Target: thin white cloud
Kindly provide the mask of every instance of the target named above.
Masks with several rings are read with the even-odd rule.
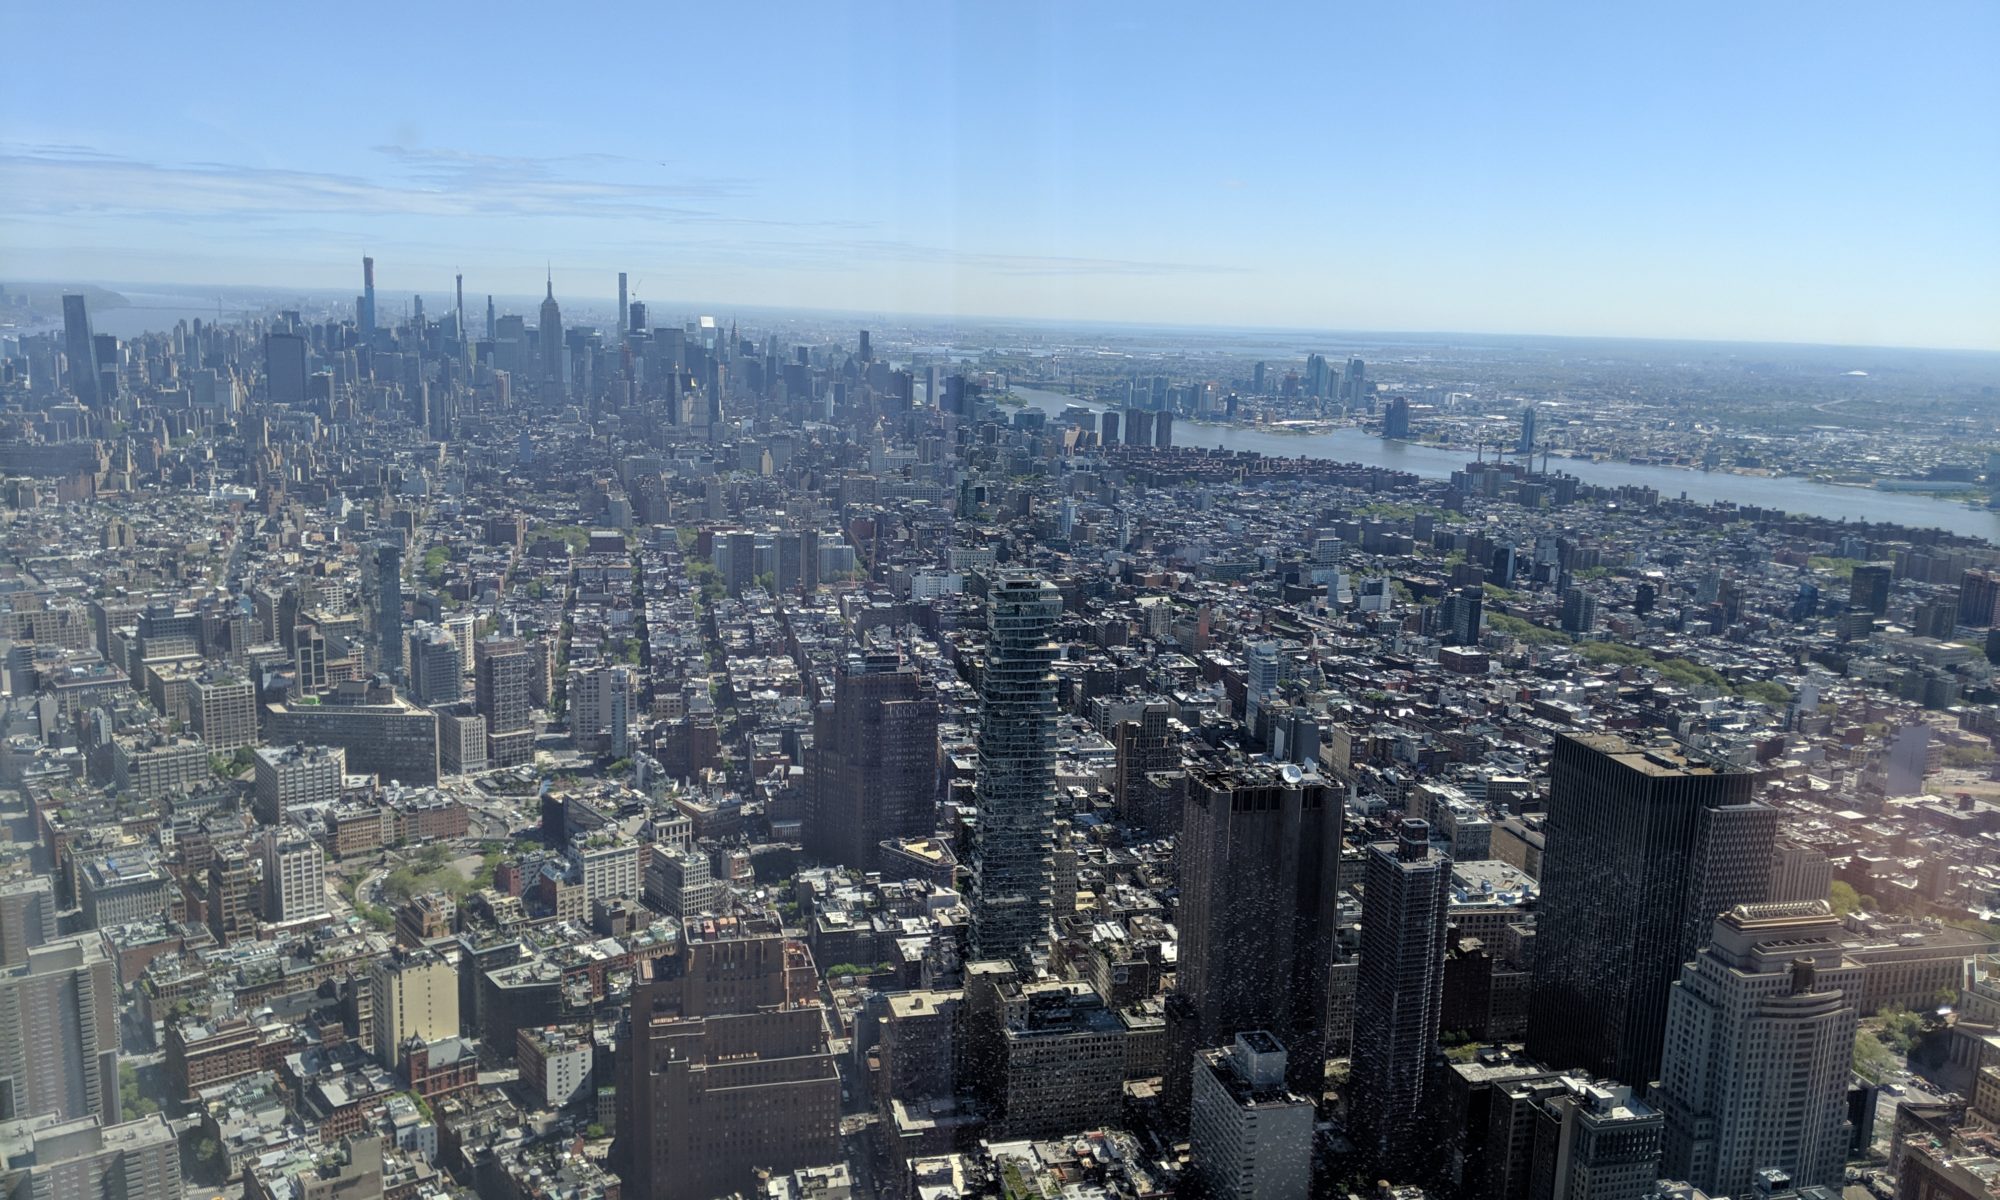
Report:
[[[610,169],[623,172],[654,172],[668,164],[654,165],[625,156],[595,153],[542,157],[485,154],[449,148],[382,143],[371,148],[398,166],[408,180],[438,190],[478,190],[536,185],[616,196],[649,198],[665,196],[688,199],[716,199],[746,196],[753,190],[749,180],[730,178],[671,178],[660,181],[633,184],[574,178],[573,168]]]
[[[397,143],[372,147],[388,164],[383,177],[205,161],[153,162],[66,144],[0,142],[0,209],[14,216],[16,238],[29,225],[63,229],[80,245],[126,226],[176,227],[198,243],[211,233],[238,247],[248,234],[295,249],[302,243],[343,241],[342,224],[367,222],[377,249],[401,236],[422,248],[478,240],[482,220],[563,223],[557,253],[593,243],[625,253],[650,249],[683,264],[824,273],[857,271],[883,265],[1003,278],[1223,276],[1248,273],[1239,265],[963,248],[868,234],[877,229],[870,221],[777,218],[753,213],[757,189],[745,179],[688,177],[662,164],[605,154],[530,158]]]
[[[719,264],[731,262],[800,270],[851,270],[863,265],[886,263],[949,268],[956,271],[1020,277],[1109,276],[1145,277],[1238,275],[1252,272],[1248,266],[1047,254],[1027,254],[965,250],[893,239],[812,237],[793,240],[740,240],[675,243],[632,242],[633,248],[648,248],[675,255],[680,262],[698,259]]]
[[[310,214],[455,218],[490,216],[607,219],[651,222],[793,226],[805,228],[863,228],[859,222],[773,220],[690,203],[745,197],[751,190],[746,181],[667,178],[629,182],[570,174],[568,169],[584,158],[540,160],[477,155],[426,148],[378,147],[401,171],[401,178],[381,180],[354,175],[210,162],[166,163],[103,154],[77,146],[0,144],[0,207],[21,216],[182,219],[240,222]]]

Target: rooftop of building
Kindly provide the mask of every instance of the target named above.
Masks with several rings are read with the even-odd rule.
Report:
[[[1733,769],[1696,760],[1679,747],[1635,746],[1620,735],[1606,732],[1565,735],[1577,743],[1606,755],[1629,769],[1654,777],[1691,776],[1709,776],[1737,772]]]

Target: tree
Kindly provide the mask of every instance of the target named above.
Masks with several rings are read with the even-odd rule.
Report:
[[[145,1094],[140,1082],[137,1067],[129,1061],[121,1061],[119,1065],[119,1086],[122,1109],[127,1117],[142,1117],[159,1111],[160,1105]]]
[[[1898,1055],[1908,1055],[1922,1034],[1924,1022],[1921,1016],[1897,1005],[1890,1005],[1877,1014],[1875,1021],[1876,1031],[1874,1035],[1878,1041]]]
[[[1873,1033],[1864,1028],[1857,1030],[1854,1041],[1853,1056],[1853,1071],[1871,1082],[1879,1082],[1899,1067],[1896,1058],[1877,1038]]]
[[[1781,707],[1790,703],[1793,698],[1792,692],[1783,684],[1768,680],[1757,680],[1744,683],[1737,688],[1738,694],[1746,699],[1772,707]]]
[[[494,886],[498,867],[505,857],[502,851],[495,849],[486,852],[482,857],[481,865],[471,883],[472,890],[483,890]]]
[[[1954,745],[1946,748],[1944,752],[1944,759],[1948,766],[1961,769],[1975,769],[1986,766],[1993,762],[1995,755],[1991,748],[1985,745]]]
[[[1861,906],[1861,899],[1856,889],[1846,882],[1836,880],[1831,884],[1829,899],[1836,914],[1846,916],[1858,910]]]
[[[217,1187],[223,1183],[227,1172],[227,1160],[222,1148],[215,1138],[193,1131],[183,1134],[180,1141],[185,1172],[191,1181]]]

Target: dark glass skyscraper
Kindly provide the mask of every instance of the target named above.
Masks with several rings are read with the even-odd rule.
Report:
[[[304,405],[307,377],[307,346],[305,337],[287,333],[272,333],[266,338],[266,390],[269,403],[290,407]]]
[[[1642,1087],[1659,1068],[1671,985],[1702,944],[1716,916],[1737,904],[1761,902],[1766,895],[1778,813],[1752,799],[1755,773],[1693,762],[1671,751],[1635,747],[1613,734],[1557,735],[1553,757],[1530,1007],[1529,1053],[1554,1068],[1578,1069]]]
[[[815,721],[814,742],[805,759],[809,804],[805,833],[808,850],[824,861],[865,869],[877,866],[881,840],[927,836],[935,829],[936,756],[939,709],[934,690],[897,651],[859,655],[836,669],[834,697],[820,705]]]
[[[63,295],[65,346],[71,390],[85,407],[96,407],[100,398],[99,371],[94,338],[84,295]]]
[[[382,542],[376,546],[376,594],[377,600],[376,629],[381,669],[393,674],[402,670],[404,642],[402,609],[403,605],[401,582],[402,546],[395,542]]]
[[[1385,411],[1382,436],[1387,439],[1398,440],[1407,440],[1410,436],[1410,413],[1407,399],[1399,396],[1392,399]]]
[[[1427,1076],[1439,1036],[1451,878],[1451,860],[1430,842],[1428,822],[1404,819],[1395,840],[1369,845],[1363,895],[1362,933],[1356,995],[1353,1058],[1354,1118],[1367,1150],[1384,1166],[1406,1170],[1422,1152],[1418,1139]]]
[[[998,579],[987,594],[989,639],[982,669],[975,796],[978,810],[972,839],[970,933],[973,956],[982,959],[1006,959],[1024,967],[1047,941],[1052,899],[1052,843],[1055,795],[1053,738],[1056,698],[1054,630],[1063,606],[1057,590],[1048,582],[1023,576]]]
[[[1195,1052],[1227,1044],[1236,1033],[1268,1029],[1289,1047],[1288,1073],[1293,1089],[1315,1098],[1323,1091],[1325,1018],[1338,917],[1336,870],[1342,842],[1342,810],[1338,784],[1296,766],[1247,763],[1190,769],[1176,861],[1180,894],[1178,985],[1170,1006],[1170,1056],[1162,1094],[1175,1121],[1185,1116]]]
[[[1894,565],[1887,562],[1857,564],[1851,574],[1849,608],[1867,612],[1877,617],[1887,616],[1894,575]]]

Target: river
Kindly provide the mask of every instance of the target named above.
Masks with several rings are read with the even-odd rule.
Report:
[[[203,298],[185,295],[129,291],[122,293],[130,303],[115,307],[93,307],[91,311],[93,332],[131,339],[143,334],[170,331],[179,321],[186,320],[190,325],[197,319],[210,323],[217,322],[219,306],[223,323],[239,321],[256,314],[237,302],[222,303],[216,298]]]
[[[2000,543],[2000,512],[1934,497],[1828,484],[1795,477],[1744,475],[1619,462],[1550,459],[1550,467],[1594,485],[1612,487],[1629,485],[1656,488],[1663,497],[1682,497],[1704,503],[1718,500],[1844,520],[1893,522],[1915,528],[1935,527]],[[1174,445],[1254,452],[1271,456],[1324,458],[1404,471],[1426,479],[1444,479],[1471,460],[1464,451],[1387,440],[1353,426],[1316,434],[1284,434],[1242,426],[1199,425],[1182,419],[1174,422]],[[1054,418],[1072,404],[1103,412],[1112,406],[1015,384],[1012,393]]]
[[[245,307],[241,302],[174,294],[126,290],[121,293],[128,302],[118,305],[90,304],[89,312],[93,333],[131,340],[146,334],[170,332],[178,322],[239,322],[264,313],[266,309],[259,307]],[[58,315],[21,328],[20,333],[60,332],[64,327]]]

